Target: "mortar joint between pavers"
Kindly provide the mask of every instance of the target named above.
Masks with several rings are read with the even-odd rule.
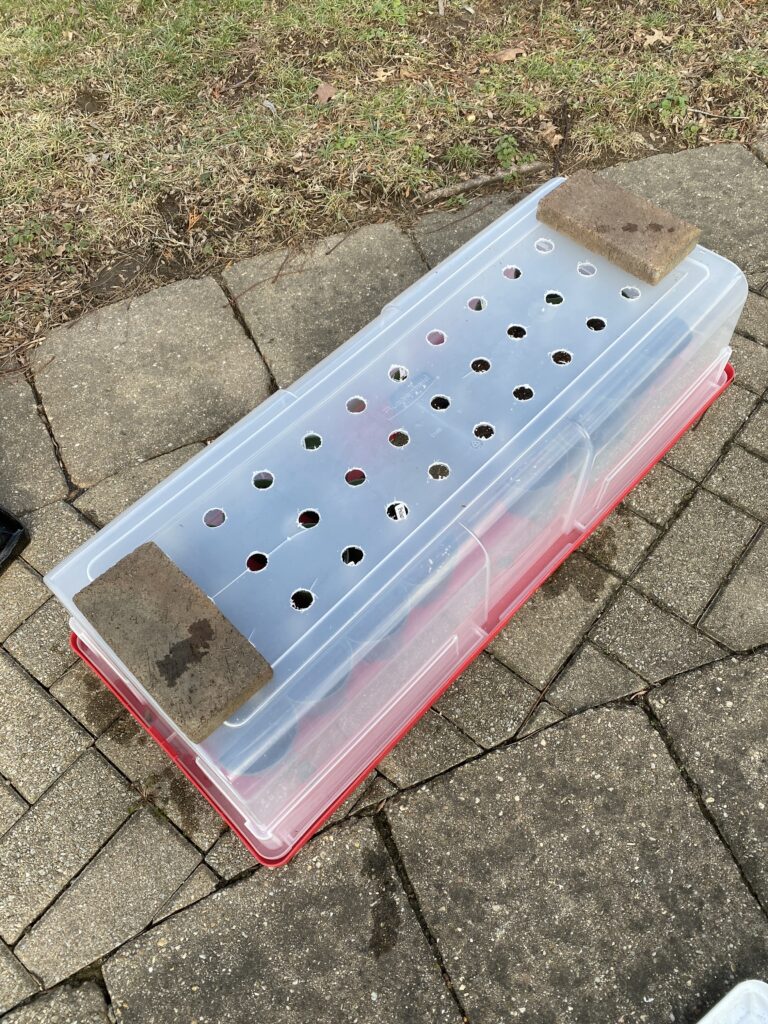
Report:
[[[696,620],[694,626],[697,630],[722,647],[726,645],[709,634],[703,621],[706,616],[712,609],[717,600],[721,597],[726,587],[732,580],[750,552],[760,539],[767,528],[766,524],[758,523],[757,528],[747,543],[741,554],[735,562],[721,584],[708,602]]]

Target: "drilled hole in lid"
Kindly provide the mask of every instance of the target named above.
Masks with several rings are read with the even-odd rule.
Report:
[[[621,296],[630,301],[639,299],[641,293],[639,288],[632,286],[626,286],[621,289]]]
[[[366,474],[361,468],[350,468],[345,475],[345,482],[351,486],[358,486],[364,483],[366,479]]]
[[[513,395],[516,400],[521,401],[529,401],[534,395],[534,391],[529,385],[520,385],[513,390]]]
[[[366,403],[365,399],[360,396],[355,396],[347,400],[346,405],[347,411],[351,413],[362,413],[366,408],[367,403]]]
[[[489,423],[479,423],[474,428],[473,432],[475,437],[485,440],[490,438],[495,434],[495,429],[493,425]]]
[[[510,280],[514,280],[518,279],[522,276],[522,272],[520,268],[511,264],[510,266],[505,267],[502,273],[504,277]]]
[[[513,324],[508,327],[507,332],[508,336],[513,339],[520,340],[525,338],[527,334],[527,330],[524,326],[517,324]]]
[[[437,461],[429,466],[428,473],[431,478],[435,480],[439,480],[447,478],[450,474],[450,469],[448,465]]]
[[[445,343],[446,339],[446,334],[440,330],[432,330],[425,336],[428,343],[434,346],[439,346]]]
[[[469,299],[467,303],[468,308],[473,311],[481,311],[486,308],[487,302],[485,298],[478,296],[476,296]]]
[[[588,328],[593,331],[602,331],[606,326],[606,320],[600,317],[591,317],[585,322]]]
[[[491,364],[489,360],[481,357],[473,360],[470,365],[472,370],[476,373],[484,373],[490,370]]]
[[[291,596],[291,605],[295,610],[302,611],[306,610],[311,607],[315,598],[311,591],[304,589],[297,589]]]
[[[431,407],[438,411],[442,411],[448,409],[450,405],[450,397],[443,395],[434,395],[430,402]]]
[[[203,519],[204,524],[210,528],[215,528],[221,526],[226,520],[226,513],[221,508],[212,508],[205,512]]]
[[[545,302],[550,305],[558,305],[563,302],[563,298],[562,294],[556,291],[548,291],[545,296]]]
[[[267,489],[271,487],[274,482],[274,477],[272,473],[268,471],[259,471],[254,474],[252,480],[254,487],[258,489]]]
[[[399,429],[392,432],[389,436],[388,440],[391,445],[398,448],[406,446],[410,440],[409,434],[403,430]]]
[[[320,520],[320,516],[318,511],[313,509],[308,509],[299,513],[297,520],[300,526],[306,529],[312,528],[318,524]]]
[[[544,254],[551,253],[555,247],[554,242],[546,238],[538,238],[535,243],[534,246],[537,252]]]
[[[266,554],[259,552],[255,552],[250,554],[246,561],[246,567],[251,572],[259,572],[266,568],[268,564],[268,557]]]
[[[400,501],[395,501],[388,504],[386,511],[389,518],[398,521],[403,520],[409,515],[409,510],[406,504]]]
[[[307,433],[303,439],[303,447],[307,450],[315,450],[321,447],[322,443],[322,438],[319,434],[313,433]]]
[[[362,548],[355,546],[348,546],[342,551],[341,558],[344,564],[349,565],[355,565],[361,562],[364,557],[364,552]]]
[[[408,377],[408,370],[405,366],[399,365],[393,365],[389,371],[389,376],[393,381],[400,382],[405,381]]]
[[[572,354],[566,350],[557,350],[551,353],[551,358],[554,363],[558,365],[568,365],[572,360]]]
[[[586,277],[594,276],[596,272],[596,267],[591,263],[586,261],[584,262],[580,262],[577,266],[577,270],[580,275]]]

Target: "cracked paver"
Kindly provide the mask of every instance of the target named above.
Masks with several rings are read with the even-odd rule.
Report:
[[[70,646],[69,614],[55,598],[51,598],[42,605],[9,635],[4,642],[5,649],[33,676],[46,687],[51,686],[77,659]]]
[[[111,1024],[103,994],[93,982],[86,982],[76,985],[65,985],[39,996],[24,1006],[19,1008],[4,1018],[4,1024]]]
[[[35,396],[30,386],[19,373],[0,378],[0,503],[12,512],[18,514],[66,497],[69,489],[56,457],[54,446],[44,424],[37,411]]]
[[[713,636],[735,651],[745,651],[768,642],[768,531],[764,531],[752,546],[726,586],[702,621],[702,626]]]

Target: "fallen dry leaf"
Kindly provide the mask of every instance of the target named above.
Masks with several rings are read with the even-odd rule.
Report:
[[[558,130],[556,126],[550,121],[541,121],[539,128],[539,134],[545,143],[554,149],[562,142],[563,136]]]
[[[643,42],[643,48],[646,49],[652,47],[658,43],[667,44],[671,41],[671,37],[666,35],[660,29],[654,29],[652,33],[644,37]]]
[[[318,104],[323,104],[328,103],[337,95],[338,91],[334,86],[321,82],[315,91],[314,98]]]
[[[510,47],[502,50],[493,55],[492,59],[497,63],[503,63],[513,61],[519,57],[527,55],[525,49],[521,47]]]

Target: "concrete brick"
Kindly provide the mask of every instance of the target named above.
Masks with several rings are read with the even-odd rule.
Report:
[[[750,338],[764,345],[768,345],[768,297],[750,292],[747,298],[745,306],[736,328],[736,333]]]
[[[62,986],[51,992],[44,993],[24,1006],[19,1008],[4,1019],[4,1024],[111,1024],[103,994],[93,982],[86,982],[75,986]]]
[[[38,991],[41,986],[28,972],[4,943],[0,942],[0,1014],[6,1013],[24,999]]]
[[[768,459],[768,403],[762,401],[738,436],[739,444],[763,457]]]
[[[731,340],[732,350],[731,360],[735,370],[735,378],[741,386],[757,394],[762,395],[768,387],[768,347],[749,339],[735,334]]]
[[[3,506],[16,515],[67,496],[68,487],[57,461],[51,439],[37,411],[35,397],[31,387],[21,375],[13,374],[0,378],[0,500]]]
[[[665,526],[697,486],[694,481],[661,462],[656,465],[651,471],[629,494],[623,504],[659,526]]]
[[[192,905],[207,896],[215,890],[218,880],[216,875],[204,864],[200,864],[182,884],[167,903],[159,910],[153,919],[153,923],[157,923],[180,910]]]
[[[28,807],[27,803],[15,792],[7,782],[0,780],[0,837],[6,833],[25,812]]]
[[[9,564],[0,575],[0,643],[4,640],[27,618],[50,598],[49,591],[38,575],[21,560],[17,559]]]
[[[229,881],[246,871],[251,871],[258,867],[258,863],[233,831],[228,829],[207,854],[205,859],[207,864],[221,877]]]
[[[658,535],[658,530],[626,507],[620,506],[608,517],[582,545],[582,550],[593,559],[608,569],[623,576],[628,576],[636,569],[647,551]]]
[[[24,516],[23,520],[30,537],[30,542],[23,552],[23,559],[40,573],[44,575],[68,555],[92,536],[95,530],[73,507],[65,502],[57,502]]]
[[[757,400],[756,396],[733,383],[694,426],[688,430],[665,457],[667,464],[700,481],[707,475],[727,442],[738,431],[749,416]]]
[[[76,657],[69,644],[70,631],[68,614],[55,598],[51,598],[21,624],[5,641],[4,647],[34,677],[47,687],[56,681],[75,662]]]
[[[609,658],[587,641],[547,690],[547,700],[562,712],[570,714],[582,711],[646,689],[648,685],[642,678],[624,666]]]
[[[378,770],[398,788],[410,786],[436,775],[478,754],[481,749],[465,736],[453,725],[431,709],[399,742],[396,747],[378,764]]]
[[[745,651],[768,642],[768,566],[768,531],[764,531],[750,549],[721,594],[700,624],[709,633],[735,651]]]
[[[122,712],[122,706],[104,684],[84,663],[77,661],[50,689],[51,695],[61,704],[86,728],[95,736],[101,735]]]
[[[768,462],[747,451],[738,445],[733,445],[705,482],[706,487],[732,504],[759,519],[764,521],[768,519]]]

